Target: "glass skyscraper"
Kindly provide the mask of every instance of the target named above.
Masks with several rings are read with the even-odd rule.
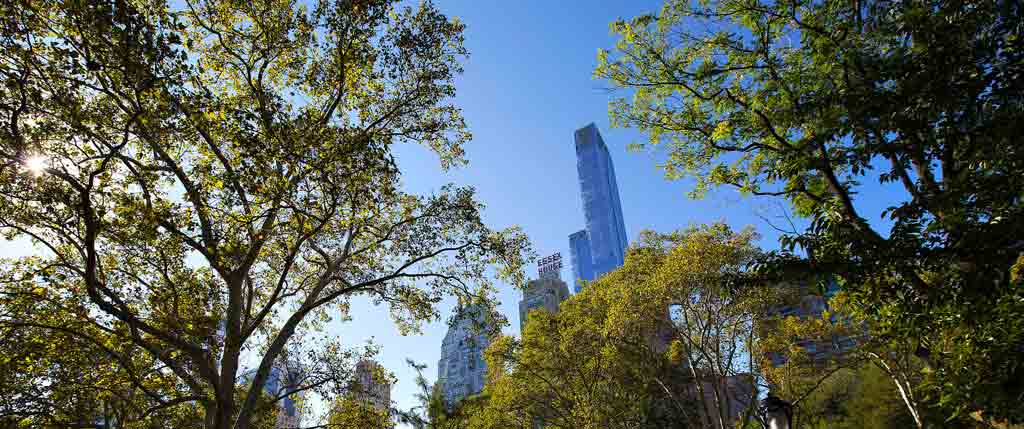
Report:
[[[297,370],[288,368],[284,365],[274,365],[271,370],[264,384],[265,393],[272,397],[276,397],[291,390],[295,390],[301,383],[302,376]],[[301,422],[301,415],[296,406],[296,400],[302,398],[303,392],[289,394],[277,403],[279,410],[274,428],[297,428]],[[257,370],[253,369],[243,373],[240,380],[244,383],[250,383],[255,376]]]
[[[575,279],[574,290],[578,293],[581,289],[580,279],[590,281],[623,265],[626,248],[628,244],[613,164],[608,150],[596,126],[592,123],[575,131],[574,135],[577,158],[577,167],[586,224],[586,229],[569,235],[571,258]]]
[[[589,238],[586,230],[581,230],[574,233],[569,236],[570,244],[570,254],[573,273],[574,290],[577,294],[581,289],[580,279],[589,280],[594,280],[593,262],[590,250],[591,246]]]

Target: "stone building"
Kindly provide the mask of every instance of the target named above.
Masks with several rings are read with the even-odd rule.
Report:
[[[519,303],[519,315],[520,327],[524,326],[529,312],[535,309],[542,308],[552,313],[557,313],[559,308],[560,303],[569,297],[568,285],[560,279],[554,278],[542,278],[535,280],[531,280],[523,292],[523,298]]]
[[[453,320],[442,343],[440,359],[438,363],[438,382],[445,400],[449,404],[454,404],[464,398],[478,393],[482,390],[486,380],[486,365],[483,359],[483,352],[489,346],[493,333],[482,308],[473,305],[462,310]]]
[[[370,404],[374,407],[385,412],[389,412],[390,408],[391,381],[387,379],[387,376],[383,367],[377,362],[367,359],[363,359],[358,362],[356,366],[355,377],[349,389],[354,399]]]
[[[771,307],[760,322],[758,328],[764,330],[774,329],[776,320],[788,317],[805,318],[819,318],[829,308],[828,302],[838,291],[838,285],[834,282],[829,282],[823,293],[816,291],[809,285],[785,286],[794,288],[796,294],[785,301]],[[866,333],[856,332],[849,335],[835,335],[828,338],[798,338],[794,339],[796,345],[804,349],[814,364],[823,364],[835,358],[841,358],[854,349]],[[779,354],[773,354],[771,358],[772,364],[777,366],[786,363],[786,357]],[[829,316],[834,320],[843,316],[839,314],[833,314]]]

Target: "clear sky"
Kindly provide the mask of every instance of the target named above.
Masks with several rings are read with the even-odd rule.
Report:
[[[466,23],[466,44],[470,52],[464,75],[459,79],[457,102],[462,108],[475,139],[466,148],[469,166],[442,174],[436,158],[422,148],[407,145],[397,150],[406,189],[418,193],[428,193],[449,182],[476,187],[479,200],[486,204],[485,219],[495,229],[518,224],[527,233],[540,257],[561,251],[566,266],[561,275],[571,288],[568,235],[584,227],[572,132],[592,121],[597,125],[613,158],[628,236],[632,241],[642,229],[669,231],[693,224],[724,220],[736,229],[752,224],[762,235],[762,247],[777,248],[777,235],[756,214],[779,213],[779,207],[769,200],[745,199],[730,190],[715,191],[699,202],[687,199],[688,182],[667,182],[656,168],[658,154],[626,152],[626,144],[644,138],[634,130],[612,129],[608,126],[607,104],[612,96],[605,83],[591,79],[598,49],[614,45],[608,24],[615,19],[658,10],[660,0],[581,1],[526,0],[511,2],[468,0],[435,0],[438,7],[449,16],[457,16]],[[442,320],[424,326],[423,335],[400,337],[384,307],[374,308],[363,300],[353,303],[351,322],[330,325],[330,332],[339,335],[346,344],[356,346],[371,338],[382,348],[377,360],[400,378],[391,395],[403,409],[413,405],[414,374],[404,363],[406,357],[428,365],[425,373],[433,383],[451,302],[442,307]],[[509,285],[501,285],[501,309],[511,322],[506,333],[518,334],[518,301],[522,294]],[[26,242],[0,243],[1,256],[26,254]],[[874,222],[885,198],[870,199],[861,195]],[[536,277],[535,267],[530,267],[529,276]]]
[[[669,231],[693,224],[725,221],[737,229],[752,224],[762,236],[761,247],[776,249],[778,234],[759,217],[782,213],[776,200],[743,198],[731,189],[710,193],[704,200],[691,200],[685,197],[691,186],[685,181],[667,182],[657,168],[659,154],[627,152],[626,144],[645,138],[634,130],[609,128],[608,101],[614,96],[606,83],[592,79],[598,48],[610,48],[616,43],[608,28],[612,21],[658,10],[661,0],[543,1],[496,2],[473,0],[435,0],[438,7],[449,16],[457,16],[466,23],[466,45],[471,53],[458,86],[457,102],[462,108],[475,139],[467,146],[468,167],[441,175],[436,161],[423,148],[411,147],[399,149],[399,161],[407,188],[414,192],[429,192],[448,182],[475,186],[480,200],[486,204],[485,219],[494,229],[518,224],[527,233],[540,257],[561,251],[566,266],[561,275],[572,288],[567,235],[584,227],[572,132],[592,121],[597,125],[613,158],[628,236],[632,241],[642,229]],[[448,326],[442,321],[425,326],[422,336],[401,337],[380,311],[366,305],[353,307],[353,321],[336,329],[341,336],[358,342],[371,336],[383,348],[378,360],[400,378],[391,396],[402,407],[413,405],[414,373],[403,363],[406,356],[429,366],[425,373],[432,383],[436,375],[441,343]],[[869,183],[858,197],[858,207],[873,224],[880,224],[879,213],[896,195],[893,190]],[[501,286],[501,309],[511,323],[505,333],[519,334],[518,303],[522,293],[508,285]],[[442,308],[442,318],[450,316],[450,302]],[[530,267],[528,274],[535,279],[537,267]]]
[[[457,16],[466,23],[466,44],[470,52],[465,73],[458,82],[458,103],[462,108],[475,139],[467,146],[468,167],[441,175],[437,161],[424,148],[410,147],[399,148],[399,162],[408,191],[427,193],[448,182],[477,187],[479,199],[486,204],[485,221],[495,229],[517,224],[526,231],[540,257],[560,251],[566,266],[561,275],[571,287],[568,235],[584,227],[572,132],[593,121],[599,129],[613,157],[628,235],[632,241],[642,229],[668,231],[694,224],[723,220],[737,228],[752,224],[764,235],[762,246],[776,247],[776,236],[754,213],[770,209],[768,202],[742,199],[732,191],[717,192],[700,201],[686,199],[686,182],[667,182],[656,168],[656,154],[626,152],[626,144],[644,137],[632,130],[611,129],[608,124],[608,102],[612,96],[605,83],[592,78],[598,48],[608,48],[615,44],[608,25],[617,18],[657,11],[661,1],[525,1],[500,3],[475,0],[435,0],[438,7],[449,16]],[[347,341],[360,342],[371,336],[383,348],[377,359],[400,378],[391,395],[403,408],[413,404],[414,374],[404,363],[406,356],[429,366],[425,373],[434,382],[441,343],[448,326],[442,321],[425,326],[422,336],[400,337],[383,312],[365,305],[354,305],[351,323],[333,328]],[[518,333],[518,301],[522,294],[509,285],[502,285],[500,296],[502,311],[510,321],[507,333]],[[450,302],[442,308],[442,317],[450,316]],[[535,266],[527,274],[536,278]]]

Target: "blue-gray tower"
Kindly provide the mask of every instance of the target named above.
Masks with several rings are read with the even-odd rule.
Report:
[[[580,279],[591,281],[595,278],[593,267],[593,260],[591,254],[591,244],[586,229],[575,232],[569,236],[570,246],[570,255],[573,274],[574,290],[577,294],[581,289]]]
[[[479,306],[469,306],[457,314],[443,340],[441,350],[441,358],[438,363],[438,382],[441,386],[441,391],[447,405],[452,406],[463,398],[482,392],[486,379],[486,364],[483,358],[483,352],[489,345],[493,335],[493,326],[489,323],[483,308]]]
[[[628,244],[614,168],[609,152],[596,126],[592,123],[574,132],[580,188],[586,223],[586,229],[570,235],[570,248],[574,275],[576,276],[574,289],[578,293],[581,288],[580,279],[590,281],[621,266],[624,261],[625,250]]]

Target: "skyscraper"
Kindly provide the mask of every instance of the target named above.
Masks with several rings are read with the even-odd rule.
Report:
[[[489,346],[491,335],[482,307],[470,306],[460,312],[450,327],[442,343],[441,358],[438,363],[438,380],[446,403],[451,405],[468,396],[479,393],[483,388],[486,376],[486,367],[483,357],[483,352]]]
[[[591,244],[586,229],[575,232],[569,236],[570,244],[570,255],[573,274],[574,290],[577,294],[581,289],[580,279],[589,281],[594,279],[593,262],[591,254]]]
[[[586,229],[570,235],[570,247],[574,275],[576,276],[574,289],[578,293],[581,288],[580,279],[590,281],[622,265],[628,243],[613,164],[608,150],[596,126],[592,123],[575,131],[574,135],[577,158],[577,167],[586,224]]]
[[[290,367],[285,361],[273,366],[264,384],[264,391],[273,398],[298,389],[302,376],[298,369]],[[301,420],[301,415],[296,408],[296,400],[301,399],[304,393],[290,393],[276,403],[279,408],[275,428],[292,428],[299,427]],[[255,376],[257,370],[253,369],[243,373],[241,379],[243,383],[250,383]]]
[[[362,359],[357,363],[354,380],[350,385],[350,391],[355,400],[367,403],[380,410],[386,413],[390,411],[390,402],[391,382],[385,378],[384,369],[380,364],[374,361],[366,359]]]
[[[531,280],[523,292],[523,298],[519,304],[520,324],[521,328],[525,323],[529,312],[537,308],[543,308],[552,313],[557,313],[559,309],[559,304],[569,297],[569,291],[567,285],[560,278],[541,278],[536,280]]]

